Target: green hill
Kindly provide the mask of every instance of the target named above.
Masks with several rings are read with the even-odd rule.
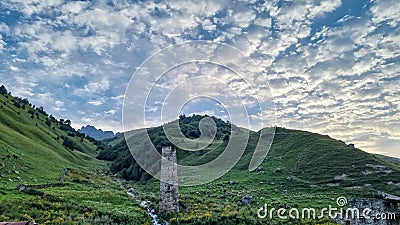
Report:
[[[74,130],[70,125],[69,120],[57,120],[52,116],[47,114],[42,107],[33,107],[31,103],[26,99],[10,96],[8,93],[0,95],[0,157],[3,161],[0,165],[0,185],[5,185],[10,183],[14,184],[54,182],[58,181],[61,172],[63,168],[104,168],[105,163],[93,158],[97,155],[98,143],[89,137],[86,137]]]
[[[350,147],[343,142],[333,139],[328,136],[303,131],[286,129],[277,127],[273,143],[266,160],[261,164],[262,170],[266,172],[264,176],[260,176],[253,172],[248,171],[248,167],[259,137],[259,132],[250,131],[250,138],[244,155],[237,164],[223,179],[233,178],[240,174],[245,174],[244,179],[250,182],[268,182],[272,176],[276,177],[275,169],[279,168],[281,174],[285,179],[289,176],[296,180],[294,187],[303,188],[317,187],[322,188],[331,187],[351,189],[364,187],[381,189],[396,194],[400,194],[398,186],[387,186],[388,182],[400,180],[400,167],[394,163],[380,158],[356,148]],[[118,174],[123,178],[137,181],[146,180],[150,178],[136,163],[132,157],[123,138],[119,136],[113,140],[114,146],[100,152],[99,158],[112,161],[111,172]],[[222,140],[225,135],[229,135],[231,124],[214,117],[209,117],[216,121],[218,129],[216,139],[204,150],[197,152],[190,152],[179,149],[177,151],[178,163],[185,165],[198,165],[211,161],[221,153],[226,147],[226,142]],[[199,134],[198,125],[203,116],[196,115],[179,120],[181,129],[187,138],[197,138]],[[154,145],[160,152],[161,146],[168,143],[162,127],[155,127],[147,131]],[[130,131],[129,137],[138,139],[137,148],[144,148],[137,136],[144,130]],[[244,128],[235,128],[239,130]]]
[[[15,97],[8,93],[4,86],[0,86],[0,93],[0,222],[7,221],[35,221],[40,224],[133,224],[137,221],[145,222],[151,220],[144,209],[140,208],[139,202],[130,199],[126,193],[126,188],[109,176],[107,163],[96,159],[99,149],[105,149],[107,145],[90,137],[77,132],[70,126],[71,121],[63,119],[58,120],[47,114],[43,108],[33,106],[28,100]],[[59,185],[61,172],[68,167],[68,173],[65,179],[64,185]],[[20,191],[15,189],[17,185],[25,185],[26,189]]]
[[[380,190],[400,196],[400,188],[398,184],[400,177],[400,167],[392,162],[386,161],[366,152],[324,135],[297,130],[292,130],[278,127],[270,150],[267,157],[256,171],[248,171],[249,164],[258,140],[260,132],[250,131],[250,138],[245,152],[235,167],[222,177],[210,183],[198,186],[186,187],[181,186],[179,190],[180,194],[181,210],[177,215],[171,215],[168,219],[179,224],[208,223],[215,221],[231,224],[245,223],[250,224],[258,224],[262,221],[257,219],[256,210],[267,202],[270,207],[314,207],[318,209],[332,205],[336,205],[336,198],[343,195],[348,199],[352,198],[371,197],[374,189]],[[145,198],[157,202],[159,189],[158,181],[150,177],[140,168],[132,157],[122,136],[117,136],[111,142],[113,147],[100,152],[99,158],[111,160],[111,171],[121,177],[133,181]],[[230,133],[224,132],[232,125],[219,119],[211,117],[218,125],[219,138],[215,139],[206,149],[198,152],[189,152],[177,149],[178,163],[185,165],[198,165],[210,161],[220,154],[226,147],[226,142],[221,137]],[[197,138],[190,135],[198,132],[198,123],[204,116],[195,115],[179,121],[181,126],[191,129],[181,129],[187,138]],[[160,150],[160,146],[168,143],[161,127],[147,129],[154,145]],[[134,139],[136,148],[144,148],[143,139],[141,135],[146,130],[143,129],[129,132],[127,136]],[[274,221],[269,224],[323,224],[329,220],[307,221]],[[254,202],[249,205],[238,205],[243,196],[252,196]],[[242,128],[235,128],[233,132],[241,132]],[[210,216],[209,211],[215,212]]]

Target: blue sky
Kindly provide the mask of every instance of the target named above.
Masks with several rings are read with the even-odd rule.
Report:
[[[89,123],[105,130],[121,131],[122,106],[125,90],[134,72],[144,60],[158,51],[175,44],[193,40],[206,40],[229,44],[240,50],[257,64],[264,74],[265,83],[269,82],[276,106],[276,125],[327,134],[371,152],[377,152],[400,157],[400,89],[400,25],[400,2],[396,0],[383,0],[361,1],[355,0],[237,1],[157,1],[99,0],[95,1],[31,0],[6,0],[0,2],[0,79],[14,95],[27,97],[36,105],[41,105],[58,118],[70,118],[76,128]],[[187,103],[182,109],[186,113],[208,113],[228,118],[222,106],[204,99]],[[257,91],[263,91],[262,86],[256,86]],[[166,84],[172,80],[160,80]],[[211,74],[218,79],[219,74]],[[154,119],[154,124],[161,122]]]

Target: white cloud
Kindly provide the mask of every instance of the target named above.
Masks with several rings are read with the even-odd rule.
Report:
[[[199,1],[143,2],[114,1],[112,6],[102,0],[94,2],[87,1],[35,0],[11,0],[0,3],[7,10],[18,11],[23,13],[15,25],[0,24],[0,50],[2,54],[1,62],[6,72],[14,75],[4,78],[7,84],[13,84],[10,90],[20,96],[29,96],[36,105],[52,105],[53,114],[72,118],[75,124],[84,125],[91,123],[104,129],[121,129],[120,114],[125,89],[130,77],[140,63],[156,51],[177,43],[193,39],[207,39],[229,43],[253,58],[263,72],[263,77],[258,78],[254,92],[265,98],[271,97],[264,93],[267,89],[266,79],[270,79],[278,109],[278,124],[290,127],[315,131],[353,142],[369,150],[391,145],[386,143],[399,137],[399,62],[400,52],[398,0],[374,0],[370,9],[362,10],[362,15],[351,15],[351,10],[336,22],[326,17],[341,6],[341,0],[304,1],[267,1],[263,2],[217,1],[208,0]],[[187,74],[201,72],[230,83],[230,87],[242,95],[249,94],[247,86],[241,82],[236,82],[231,74],[205,67],[200,71],[194,71],[195,67],[186,67],[186,71],[181,71],[158,84],[157,88],[165,91],[177,82],[187,79]],[[211,84],[206,82],[198,85],[213,94],[227,97],[220,91],[205,88]],[[240,65],[240,61],[227,52],[223,55],[229,63]],[[255,68],[244,68],[247,78],[254,78]],[[193,87],[189,86],[179,94],[189,96]],[[78,109],[85,114],[85,118],[70,114]],[[379,135],[387,139],[379,139]]]
[[[371,8],[371,12],[373,13],[373,22],[376,23],[386,22],[388,24],[392,26],[397,26],[400,20],[399,12],[400,10],[400,2],[396,0],[375,0],[373,5]]]
[[[90,100],[86,103],[96,106],[98,106],[104,104],[104,100],[102,99],[98,99],[100,100]]]
[[[7,44],[2,38],[1,32],[0,34],[0,52],[2,52],[2,51],[5,47]]]

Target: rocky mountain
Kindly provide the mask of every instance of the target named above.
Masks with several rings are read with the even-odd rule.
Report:
[[[110,131],[104,131],[101,129],[97,129],[96,127],[89,125],[85,126],[83,126],[77,131],[79,132],[94,138],[98,140],[101,140],[111,138],[115,136],[114,132]]]

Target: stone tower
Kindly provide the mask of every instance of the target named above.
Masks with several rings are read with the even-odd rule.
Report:
[[[161,171],[160,179],[161,177],[160,186],[160,199],[159,206],[160,212],[164,213],[169,212],[175,212],[179,211],[178,187],[177,161],[176,154],[176,149],[171,146],[167,146],[162,148]]]

